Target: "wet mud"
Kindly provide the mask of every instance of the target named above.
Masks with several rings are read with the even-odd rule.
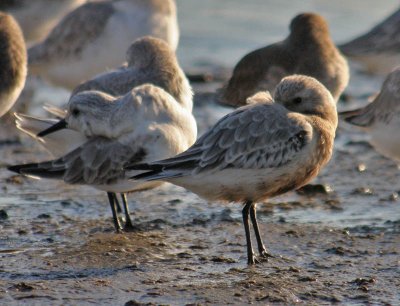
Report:
[[[35,142],[18,134],[12,126],[3,123],[0,132],[0,305],[73,305],[77,304],[138,305],[223,305],[227,304],[326,305],[334,304],[361,305],[397,305],[400,300],[400,208],[398,196],[400,189],[400,172],[394,163],[376,153],[368,144],[364,135],[341,124],[338,133],[334,156],[329,165],[310,186],[260,204],[258,210],[261,230],[267,247],[274,257],[253,267],[247,267],[245,239],[241,218],[241,204],[208,203],[179,187],[167,185],[155,190],[129,195],[130,207],[136,228],[134,232],[118,234],[114,233],[106,194],[85,186],[68,186],[60,182],[45,180],[40,181],[13,175],[4,168],[8,164],[45,160],[50,157]],[[229,110],[213,104],[209,88],[196,88],[200,92],[195,111],[201,132]]]

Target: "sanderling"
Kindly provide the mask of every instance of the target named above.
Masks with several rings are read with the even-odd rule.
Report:
[[[293,74],[299,74],[311,76],[319,80],[329,90],[336,101],[347,85],[349,80],[349,70],[347,62],[337,49],[330,36],[328,25],[323,17],[312,13],[306,13],[296,16],[291,22],[289,35],[285,40],[254,51],[244,56],[235,67],[232,76],[229,81],[220,92],[220,101],[224,104],[235,106],[245,105],[247,98],[257,92],[263,90],[273,91],[283,77]]]
[[[155,85],[163,89],[174,97],[178,103],[188,111],[191,112],[193,107],[192,96],[192,89],[177,61],[175,54],[164,40],[151,37],[144,37],[135,41],[129,48],[127,54],[127,58],[128,64],[118,69],[100,75],[78,86],[73,92],[71,97],[81,92],[91,90],[95,90],[110,94],[114,96],[121,96],[131,91],[134,87],[148,83]],[[19,129],[38,140],[54,158],[58,158],[79,147],[88,140],[85,135],[78,133],[69,133],[69,130],[63,129],[55,133],[51,133],[42,137],[35,137],[41,132],[47,129],[57,122],[57,120],[37,118],[21,114],[16,114],[17,119],[16,124]],[[53,107],[45,107],[46,110],[60,118],[64,118],[67,114],[64,110]],[[125,206],[127,206],[125,196],[121,195]],[[128,222],[130,220],[125,209]]]
[[[145,35],[149,35],[160,38],[167,42],[174,51],[178,45],[179,31],[177,22],[175,1],[171,0],[109,0],[98,2],[90,2],[83,5],[66,15],[52,30],[44,41],[33,46],[28,51],[30,72],[42,76],[53,84],[66,87],[71,89],[81,82],[104,71],[110,67],[115,67],[123,61],[125,51],[134,40]]]
[[[362,108],[350,111],[340,112],[340,117],[351,124],[359,127],[366,131],[370,137],[370,142],[378,152],[385,156],[394,160],[400,163],[400,135],[399,131],[400,121],[400,66],[389,74],[386,78],[379,93],[370,104]]]
[[[246,235],[248,263],[255,264],[255,258],[250,237],[249,214],[253,225],[260,255],[265,257],[269,256],[262,241],[256,219],[256,202],[285,193],[303,186],[316,176],[321,168],[330,160],[337,124],[337,114],[335,101],[329,91],[316,79],[306,76],[295,75],[284,78],[278,85],[275,91],[275,104],[268,93],[260,92],[249,98],[248,105],[240,108],[222,118],[191,147],[183,153],[171,158],[146,164],[139,164],[126,167],[127,170],[149,170],[131,178],[149,181],[166,181],[183,187],[208,200],[215,200],[229,202],[241,202],[245,204],[242,212]]]
[[[116,98],[98,91],[85,91],[72,96],[68,104],[67,116],[46,130],[41,132],[38,136],[43,136],[64,129],[66,134],[53,133],[67,137],[57,139],[58,143],[67,142],[78,134],[78,140],[85,136],[86,141],[75,149],[60,158],[47,162],[10,166],[9,170],[22,174],[35,177],[58,179],[70,184],[86,184],[107,192],[113,215],[115,228],[118,232],[120,228],[115,208],[115,193],[124,193],[149,189],[159,186],[162,182],[145,182],[133,181],[125,178],[124,166],[129,163],[142,162],[148,162],[178,154],[194,143],[197,133],[196,122],[190,110],[186,109],[169,94],[159,87],[150,84],[146,84],[137,87],[124,96]]]
[[[71,96],[83,91],[92,90],[96,90],[104,92],[114,96],[120,96],[125,94],[136,86],[147,83],[151,83],[164,89],[183,105],[188,108],[192,109],[192,89],[183,71],[180,67],[174,52],[165,41],[153,37],[147,36],[138,39],[129,47],[126,53],[126,64],[117,69],[106,72],[96,76],[91,79],[80,84],[72,92]]]
[[[400,23],[400,8],[397,11],[371,29],[370,31],[346,43],[339,45],[339,49],[348,57],[363,64],[366,70],[371,73],[385,74],[389,73],[392,69],[400,64],[400,59],[399,55],[400,51],[400,37],[399,33]]]
[[[19,96],[24,86],[27,73],[27,54],[23,35],[19,26],[12,16],[5,13],[0,12],[0,117],[9,111]]]
[[[0,10],[5,11],[13,15],[20,25],[24,34],[25,39],[28,43],[42,40],[63,16],[68,12],[87,1],[85,0],[33,0],[0,0]]]

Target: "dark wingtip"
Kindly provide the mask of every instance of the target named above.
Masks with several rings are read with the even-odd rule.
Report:
[[[154,167],[146,163],[142,164],[131,164],[124,167],[125,170],[153,170]]]
[[[26,164],[23,164],[7,166],[7,168],[8,170],[22,175],[26,174],[25,171],[30,170],[37,168],[38,164],[36,163],[30,163]]]
[[[143,163],[145,164],[135,164],[129,165],[125,167],[125,170],[139,170],[146,171],[128,178],[131,180],[137,180],[144,179],[161,171],[162,171],[163,167],[160,165],[154,165]]]
[[[21,174],[21,169],[25,166],[23,165],[13,165],[11,166],[7,166],[7,168],[8,170],[16,173]]]
[[[159,170],[149,170],[149,171],[139,174],[129,177],[130,180],[140,180],[149,178],[149,177],[159,173]]]

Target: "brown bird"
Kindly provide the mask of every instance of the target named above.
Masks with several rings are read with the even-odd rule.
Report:
[[[242,212],[246,236],[248,263],[253,265],[256,261],[250,235],[249,216],[253,225],[261,257],[270,257],[262,241],[256,217],[256,203],[298,188],[306,184],[318,174],[320,170],[331,158],[337,122],[336,105],[331,94],[317,79],[306,76],[295,75],[284,78],[278,85],[275,92],[275,104],[269,94],[261,92],[249,98],[248,105],[240,108],[222,118],[192,146],[186,151],[172,158],[145,164],[127,166],[126,170],[149,170],[132,178],[149,181],[166,181],[183,187],[210,201],[239,202],[245,205]]]
[[[330,36],[328,25],[322,16],[312,13],[304,13],[295,17],[290,23],[290,34],[285,40],[256,50],[244,56],[234,68],[233,74],[228,83],[222,90],[220,94],[220,102],[234,107],[245,105],[248,97],[261,90],[267,90],[272,92],[283,77],[293,74],[299,74],[311,76],[317,79],[329,90],[336,101],[347,85],[349,80],[349,68],[346,60],[337,49]]]
[[[19,96],[24,86],[27,73],[27,53],[23,35],[19,26],[12,16],[2,12],[0,12],[0,90],[0,117],[9,111]]]

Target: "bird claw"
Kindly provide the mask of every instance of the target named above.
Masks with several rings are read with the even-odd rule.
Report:
[[[248,265],[251,265],[252,266],[256,264],[260,263],[260,262],[256,257],[254,254],[248,258]]]
[[[264,249],[259,252],[260,253],[260,257],[261,257],[267,261],[268,261],[269,258],[275,258],[277,257],[267,252],[266,249]]]
[[[248,257],[248,265],[255,265],[264,262],[268,262],[269,258],[275,258],[277,257],[269,253],[264,249],[259,252],[260,253],[259,257],[257,257],[253,254]]]
[[[124,224],[123,231],[126,232],[132,232],[137,231],[137,228],[135,226],[134,227],[132,223],[128,222]]]

